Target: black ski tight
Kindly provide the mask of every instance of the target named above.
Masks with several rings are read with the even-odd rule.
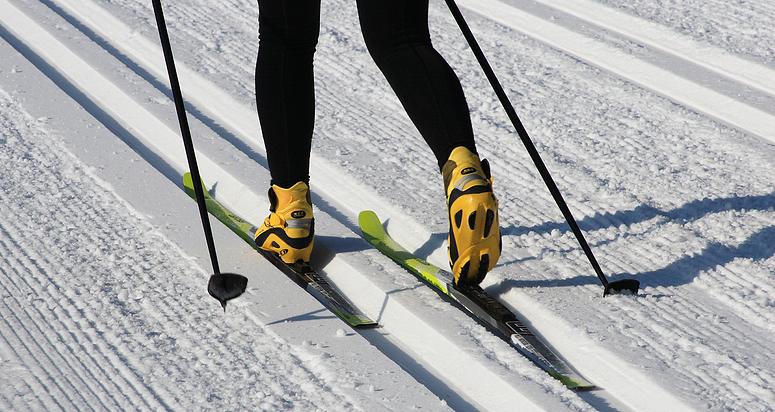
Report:
[[[408,114],[435,155],[441,168],[453,148],[463,145],[476,152],[468,107],[458,78],[444,59],[432,46],[428,28],[428,0],[358,0],[357,5],[361,27],[369,53],[392,87]],[[318,38],[320,19],[320,0],[258,0],[260,44],[256,72],[256,89],[257,105],[273,183],[287,188],[299,181],[309,181],[309,156],[313,131],[315,109],[313,59]]]

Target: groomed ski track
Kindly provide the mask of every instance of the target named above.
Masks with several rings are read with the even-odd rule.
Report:
[[[445,404],[362,338],[342,327],[342,322],[321,309],[319,303],[284,277],[263,276],[272,266],[255,260],[254,251],[222,226],[213,227],[225,269],[247,274],[252,282],[246,299],[231,305],[227,317],[213,310],[212,300],[203,293],[208,272],[191,257],[207,259],[199,238],[190,236],[198,216],[182,206],[189,201],[179,188],[137,154],[138,145],[128,146],[113,133],[123,136],[116,124],[111,130],[92,117],[61,90],[51,94],[52,84],[6,42],[0,44],[3,57],[0,98],[0,149],[3,215],[0,220],[3,295],[0,362],[2,366],[0,404],[1,410],[196,410],[205,409],[254,410],[392,410],[394,404],[429,410],[449,410]],[[35,117],[24,111],[20,104],[35,109]],[[260,300],[261,311],[251,305]],[[103,253],[94,260],[95,248]],[[41,94],[51,100],[38,101]]]
[[[440,3],[431,10],[437,44],[459,71],[472,104],[482,152],[493,160],[506,231],[502,264],[487,280],[486,286],[525,316],[573,365],[605,391],[580,397],[560,386],[454,308],[437,301],[432,292],[373,251],[353,233],[356,213],[368,207],[389,218],[393,236],[440,264],[444,264],[442,196],[432,159],[376,72],[358,41],[353,6],[342,1],[328,4],[317,62],[321,112],[312,171],[321,238],[318,259],[327,263],[325,271],[366,313],[379,319],[384,329],[362,335],[439,396],[456,392],[449,405],[459,409],[472,407],[492,410],[616,408],[638,410],[760,408],[773,402],[773,289],[773,187],[768,174],[774,161],[772,114],[750,102],[728,97],[718,106],[720,92],[699,80],[679,76],[588,36],[524,14],[518,2],[460,1],[489,20],[470,14],[474,28],[539,143],[608,273],[633,273],[645,284],[644,296],[600,299],[590,271],[502,118],[498,108]],[[164,70],[152,25],[136,23],[149,18],[149,5],[127,1],[111,5],[87,1],[2,1],[3,36],[83,106],[129,143],[143,158],[172,181],[186,169],[177,130],[168,105],[138,100],[150,85],[166,93]],[[168,6],[174,45],[180,50],[181,80],[202,137],[198,145],[204,174],[220,200],[255,222],[267,207],[263,192],[268,178],[255,113],[248,101],[255,39],[242,36],[254,29],[253,2],[224,2],[218,5],[192,1],[183,6]],[[78,38],[106,50],[126,73],[98,71],[92,55],[76,48]],[[714,74],[742,84],[748,80],[725,75],[735,69],[728,60],[716,59]],[[556,51],[517,34],[511,28],[532,36],[560,33],[559,39],[538,38]],[[63,33],[41,27],[40,19],[69,27]],[[573,98],[570,106],[551,103],[564,93]],[[703,63],[681,48],[681,57],[693,64]],[[611,66],[624,58],[633,71]],[[566,92],[582,85],[589,96]],[[573,44],[593,45],[594,56]],[[259,295],[254,301],[258,312],[266,304]],[[774,98],[759,86],[760,100]],[[504,36],[516,39],[511,46],[497,39]],[[628,32],[629,41],[639,41],[637,33]],[[604,73],[573,58],[602,67]],[[226,17],[230,23],[207,24]],[[560,78],[542,77],[548,71]]]
[[[385,269],[367,262],[357,270],[333,249],[323,260],[328,260],[325,270],[367,315],[379,320],[401,346],[410,350],[410,357],[438,371],[439,379],[447,382],[462,398],[456,406],[460,409],[472,404],[479,408],[504,411],[516,405],[522,408],[539,410],[549,403],[556,403],[555,407],[566,408],[562,402],[554,402],[543,394],[544,388],[535,384],[533,388],[518,388],[529,382],[509,369],[487,360],[487,353],[480,350],[477,340],[468,339],[467,350],[463,343],[452,340],[461,327],[474,327],[473,339],[487,332],[460,314],[455,314],[457,319],[450,319],[443,314],[431,314],[411,296],[404,298],[394,282],[380,284],[374,281]],[[83,96],[70,92],[83,105],[93,104],[107,108],[102,120],[113,123],[137,138],[141,152],[148,151],[159,156],[155,161],[162,163],[156,167],[175,178],[186,171],[182,149],[177,133],[148,111],[132,104],[130,97],[64,45],[7,2],[3,12],[3,22],[14,21],[20,23],[14,35],[29,41],[25,45],[66,80],[60,80],[60,87],[78,90]],[[266,187],[266,181],[246,186],[201,151],[198,156],[203,175],[207,181],[217,184],[217,196],[226,200],[227,204],[255,221],[259,221],[260,211],[268,208],[267,200],[247,187]],[[538,383],[561,392],[569,392],[539,370],[494,338],[492,344],[483,343],[484,350],[491,346],[505,353],[495,358],[532,372]],[[334,238],[354,238],[355,234],[319,215],[317,225],[321,233]],[[399,352],[377,332],[372,333],[371,341],[398,356]],[[321,236],[318,248],[325,253],[326,247],[325,236]],[[413,285],[402,294],[414,295],[417,285]],[[489,382],[486,387],[475,387],[474,382]],[[463,320],[462,326],[456,324],[454,320]],[[365,274],[371,275],[372,279],[363,279]],[[454,312],[453,308],[444,308],[446,312]],[[229,202],[230,197],[241,201]],[[239,208],[241,204],[251,208]],[[426,291],[426,296],[434,292]],[[125,110],[110,109],[119,107]]]

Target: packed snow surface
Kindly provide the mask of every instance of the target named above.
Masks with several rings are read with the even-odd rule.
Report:
[[[446,221],[442,185],[435,160],[368,55],[359,31],[355,1],[325,0],[316,62],[317,113],[311,184],[320,224],[318,260],[337,286],[384,326],[376,331],[352,331],[223,228],[215,227],[224,266],[249,274],[249,292],[223,312],[203,289],[210,270],[194,206],[178,188],[184,156],[173,142],[177,130],[150,2],[137,0],[0,0],[0,388],[0,410],[164,409],[289,410],[527,410],[772,410],[775,400],[775,163],[774,94],[766,79],[775,79],[772,30],[775,8],[769,1],[710,2],[583,0],[643,31],[600,19],[567,1],[459,0],[469,22],[607,274],[614,279],[634,277],[642,283],[640,295],[603,297],[597,279],[540,179],[442,1],[431,1],[430,22],[434,43],[458,73],[468,98],[480,153],[491,161],[500,210],[505,253],[482,286],[529,320],[532,327],[599,389],[588,393],[570,392],[500,340],[358,239],[357,211],[375,208],[398,240],[440,266],[446,265]],[[265,214],[268,173],[255,111],[253,75],[257,45],[257,6],[252,0],[165,2],[167,19],[207,183],[217,187],[214,195],[253,221]]]

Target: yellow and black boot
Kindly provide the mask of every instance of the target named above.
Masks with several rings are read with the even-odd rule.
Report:
[[[442,170],[446,190],[450,227],[448,242],[448,254],[456,285],[475,285],[481,283],[488,272],[496,265],[501,253],[501,242],[498,213],[498,204],[493,192],[489,165],[486,160],[480,161],[479,157],[468,149],[461,146],[454,149]]]
[[[263,225],[255,232],[255,243],[259,248],[276,253],[286,264],[293,264],[300,262],[309,263],[314,241],[314,221],[309,189],[306,183],[298,182],[290,188],[286,189],[273,184],[269,190],[270,208],[270,214],[265,220]]]

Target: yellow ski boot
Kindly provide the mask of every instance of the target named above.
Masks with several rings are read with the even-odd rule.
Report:
[[[448,254],[456,285],[475,285],[481,283],[485,276],[496,264],[500,256],[502,244],[501,243],[497,201],[493,193],[489,165],[486,160],[482,161],[466,147],[460,146],[454,149],[442,169],[446,191],[450,225],[448,241]]]
[[[298,182],[288,190],[273,184],[269,191],[270,207],[270,214],[265,220],[263,225],[255,232],[255,243],[260,248],[275,253],[286,263],[291,265],[300,262],[309,263],[314,241],[314,221],[309,189],[306,183]]]

